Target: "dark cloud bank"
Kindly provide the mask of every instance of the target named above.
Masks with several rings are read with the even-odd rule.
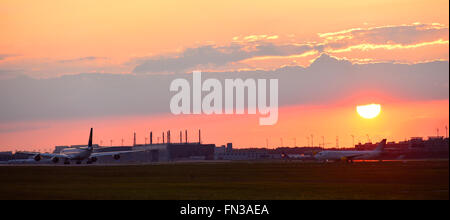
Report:
[[[174,93],[169,92],[169,85],[174,78],[187,78],[191,83],[191,74],[149,75],[130,74],[126,75],[102,74],[79,74],[47,79],[35,79],[27,77],[19,77],[12,79],[0,80],[0,122],[54,119],[68,119],[103,116],[130,115],[144,115],[170,112],[169,107],[170,100]],[[261,71],[214,73],[203,73],[203,79],[210,77],[221,79],[230,78],[279,78],[279,95],[280,105],[307,104],[321,104],[348,97],[356,92],[364,90],[375,90],[390,94],[392,97],[410,100],[426,100],[449,99],[449,61],[439,61],[409,65],[405,64],[384,63],[372,64],[353,64],[344,60],[337,60],[324,54],[310,66],[306,68],[298,67],[286,67],[273,71]]]

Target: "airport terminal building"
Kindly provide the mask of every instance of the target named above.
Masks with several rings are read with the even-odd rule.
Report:
[[[119,160],[112,157],[105,156],[98,159],[97,163],[139,163],[162,162],[167,162],[191,160],[214,160],[214,154],[215,144],[187,143],[161,143],[159,144],[153,144],[130,146],[104,147],[100,147],[94,148],[94,152],[103,152],[126,151],[136,151],[128,153],[121,154]]]

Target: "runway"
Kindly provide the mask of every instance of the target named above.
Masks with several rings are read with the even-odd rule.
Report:
[[[305,164],[312,163],[324,163],[328,164],[337,163],[346,163],[341,161],[331,162],[333,161],[326,162],[310,160],[297,160],[260,160],[242,161],[220,160],[185,160],[165,162],[132,163],[128,162],[120,163],[98,163],[88,164],[84,163],[80,164],[73,163],[69,164],[47,162],[43,163],[38,162],[26,163],[1,163],[0,161],[0,166],[57,166],[61,166],[65,167],[70,166],[78,167],[95,166],[124,166],[147,165],[153,165],[176,164],[189,164],[196,163],[200,164],[231,163],[295,163],[301,163]],[[398,162],[406,163],[411,162],[432,162],[449,161],[449,159],[437,159],[431,158],[429,159],[403,159],[395,160],[397,159],[383,160],[354,160],[353,163],[375,163]]]

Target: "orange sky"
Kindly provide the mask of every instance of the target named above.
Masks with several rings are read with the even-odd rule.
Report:
[[[205,0],[183,1],[151,1],[141,0],[119,1],[102,0],[94,1],[80,0],[74,1],[50,0],[34,1],[12,0],[0,0],[0,81],[3,74],[26,75],[36,78],[45,78],[77,73],[113,73],[134,74],[133,70],[143,60],[165,57],[180,58],[187,48],[198,48],[206,45],[225,50],[237,45],[250,52],[260,45],[270,45],[282,52],[273,54],[255,55],[221,65],[201,65],[194,63],[186,70],[199,68],[204,71],[223,71],[264,69],[269,70],[292,65],[307,66],[323,52],[356,63],[397,62],[410,64],[438,60],[449,60],[449,0],[372,0],[362,1],[358,0],[338,1],[330,0],[308,1],[288,0],[266,1],[209,1]],[[117,145],[123,137],[126,144],[130,144],[133,131],[137,131],[140,144],[144,142],[144,135],[151,129],[158,133],[172,128],[177,140],[179,126],[189,129],[192,138],[197,128],[203,129],[203,141],[221,144],[232,142],[239,147],[265,147],[268,136],[270,147],[279,146],[282,137],[285,145],[292,146],[296,137],[297,145],[307,145],[306,136],[313,134],[318,142],[324,135],[327,148],[334,146],[339,135],[341,146],[350,147],[352,134],[356,136],[356,140],[366,141],[366,133],[376,140],[386,137],[390,140],[403,140],[412,136],[422,136],[435,135],[437,126],[444,134],[444,126],[448,125],[449,100],[412,101],[404,100],[389,100],[389,94],[383,99],[378,99],[383,111],[377,118],[367,120],[358,116],[355,110],[357,104],[369,104],[364,101],[342,100],[318,106],[294,106],[281,108],[278,125],[266,127],[258,127],[257,116],[182,116],[162,115],[85,118],[78,120],[55,120],[11,122],[0,122],[0,150],[25,149],[49,149],[55,145],[82,144],[86,142],[89,127],[95,127],[95,139],[98,144],[101,139],[106,146],[112,138]],[[311,46],[310,50],[299,52],[290,52],[291,46]],[[391,32],[391,28],[396,29],[413,27],[413,32]]]
[[[198,129],[202,129],[202,142],[207,143],[214,143],[218,145],[233,142],[235,147],[266,147],[266,137],[270,148],[279,147],[283,138],[283,144],[287,146],[294,146],[295,140],[298,146],[308,146],[308,138],[313,135],[315,145],[322,144],[322,135],[325,140],[325,147],[336,147],[336,136],[339,136],[339,147],[349,147],[353,144],[351,135],[355,135],[355,142],[360,141],[364,143],[368,141],[367,134],[372,142],[386,138],[390,141],[401,141],[414,136],[436,136],[436,128],[440,128],[440,135],[445,135],[444,126],[448,126],[449,100],[418,102],[381,102],[382,109],[380,115],[372,119],[364,119],[357,114],[354,100],[330,105],[312,106],[295,106],[281,108],[279,122],[273,126],[258,126],[258,115],[240,115],[200,116],[196,115],[182,116],[163,115],[155,116],[109,117],[83,120],[43,121],[31,123],[13,123],[1,125],[11,128],[18,128],[17,132],[0,133],[0,138],[4,150],[24,150],[39,149],[44,150],[53,149],[53,145],[86,144],[90,126],[95,128],[94,143],[109,146],[112,139],[114,145],[120,145],[123,137],[125,145],[131,145],[133,140],[133,132],[137,131],[137,143],[142,145],[149,136],[150,131],[154,131],[154,143],[163,131],[172,130],[172,141],[179,141],[180,125],[189,131],[189,141],[198,141]],[[20,131],[25,126],[32,129]]]
[[[411,24],[415,22],[428,23],[439,23],[448,27],[448,1],[401,0],[397,1],[386,0],[312,1],[281,0],[277,1],[232,1],[213,2],[205,0],[185,1],[108,1],[104,0],[96,1],[79,0],[75,1],[46,0],[41,1],[2,0],[0,4],[0,26],[2,30],[0,37],[0,53],[12,55],[10,62],[17,58],[19,63],[27,63],[33,71],[57,68],[54,61],[64,59],[76,59],[81,57],[92,56],[105,58],[92,62],[79,65],[90,65],[89,71],[129,72],[132,68],[128,63],[131,59],[175,52],[186,48],[213,42],[220,45],[229,43],[234,37],[265,34],[279,36],[282,41],[310,42],[319,40],[318,34],[346,30],[352,28],[377,27],[387,25],[396,25]],[[430,59],[448,58],[448,54],[434,55]],[[0,67],[19,68],[18,66],[0,63]],[[406,60],[413,54],[409,51],[402,54]],[[85,69],[67,65],[66,67],[76,68],[71,73]],[[448,51],[448,42],[446,47],[433,50]],[[354,58],[351,54],[342,54],[342,56]]]

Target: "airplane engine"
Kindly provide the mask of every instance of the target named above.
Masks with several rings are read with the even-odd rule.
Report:
[[[59,162],[59,158],[57,157],[52,157],[51,160],[53,163],[58,163]]]
[[[119,160],[120,159],[120,155],[117,154],[112,157],[116,160]]]
[[[36,161],[40,161],[42,158],[40,154],[39,154],[33,157],[35,158],[32,158]]]
[[[346,157],[341,157],[341,161],[343,161],[349,163],[353,163],[353,158],[350,159]]]
[[[87,164],[91,164],[97,161],[97,158],[96,157],[92,157],[87,160]]]

